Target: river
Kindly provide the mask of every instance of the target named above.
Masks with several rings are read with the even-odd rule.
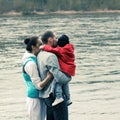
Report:
[[[75,46],[76,66],[76,74],[70,83],[71,98],[73,102],[73,104],[69,106],[69,120],[120,120],[120,13],[105,13],[100,14],[78,14],[68,15],[52,14],[48,15],[16,16],[11,17],[9,16],[0,17],[0,83],[1,81],[0,90],[0,120],[28,120],[27,112],[25,106],[26,95],[25,94],[25,86],[23,80],[21,69],[21,59],[24,52],[25,48],[23,41],[25,37],[35,35],[40,35],[46,30],[51,30],[56,32],[59,36],[62,34],[66,34],[70,37],[70,42]]]

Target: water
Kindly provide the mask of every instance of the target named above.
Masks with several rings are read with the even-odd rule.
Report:
[[[36,35],[41,35],[46,29],[56,31],[58,35],[65,34],[69,35],[72,44],[74,44],[75,48],[76,63],[77,67],[76,71],[76,75],[73,79],[70,84],[71,96],[73,103],[69,108],[69,116],[70,120],[76,119],[77,120],[120,120],[120,14],[114,14],[91,14],[59,15],[50,15],[32,16],[10,17],[0,17],[0,79],[1,83],[0,88],[0,120],[28,120],[27,112],[25,106],[25,87],[22,76],[21,69],[21,59],[23,54],[25,50],[25,47],[23,43],[23,39],[27,36]]]

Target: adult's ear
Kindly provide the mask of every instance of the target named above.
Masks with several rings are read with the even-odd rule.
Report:
[[[34,49],[35,51],[35,46],[32,45],[31,47],[33,52]]]
[[[48,40],[48,44],[51,45],[52,43],[53,38],[51,37],[49,37]]]

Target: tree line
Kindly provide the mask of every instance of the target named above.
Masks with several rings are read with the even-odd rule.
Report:
[[[28,13],[26,12],[39,11],[48,12],[55,11],[59,11],[63,10],[66,11],[73,10],[78,11],[82,10],[85,11],[102,10],[120,10],[120,0],[0,0],[0,13],[2,13],[11,11],[22,12],[20,11],[24,12]]]

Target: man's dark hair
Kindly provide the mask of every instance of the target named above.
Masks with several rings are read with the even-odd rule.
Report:
[[[54,35],[52,31],[47,31],[42,35],[41,39],[43,43],[43,44],[47,44],[48,42],[48,38],[50,37],[54,37]]]
[[[69,44],[69,37],[67,35],[63,35],[59,37],[58,40],[57,44],[61,47],[63,47],[67,44]]]

